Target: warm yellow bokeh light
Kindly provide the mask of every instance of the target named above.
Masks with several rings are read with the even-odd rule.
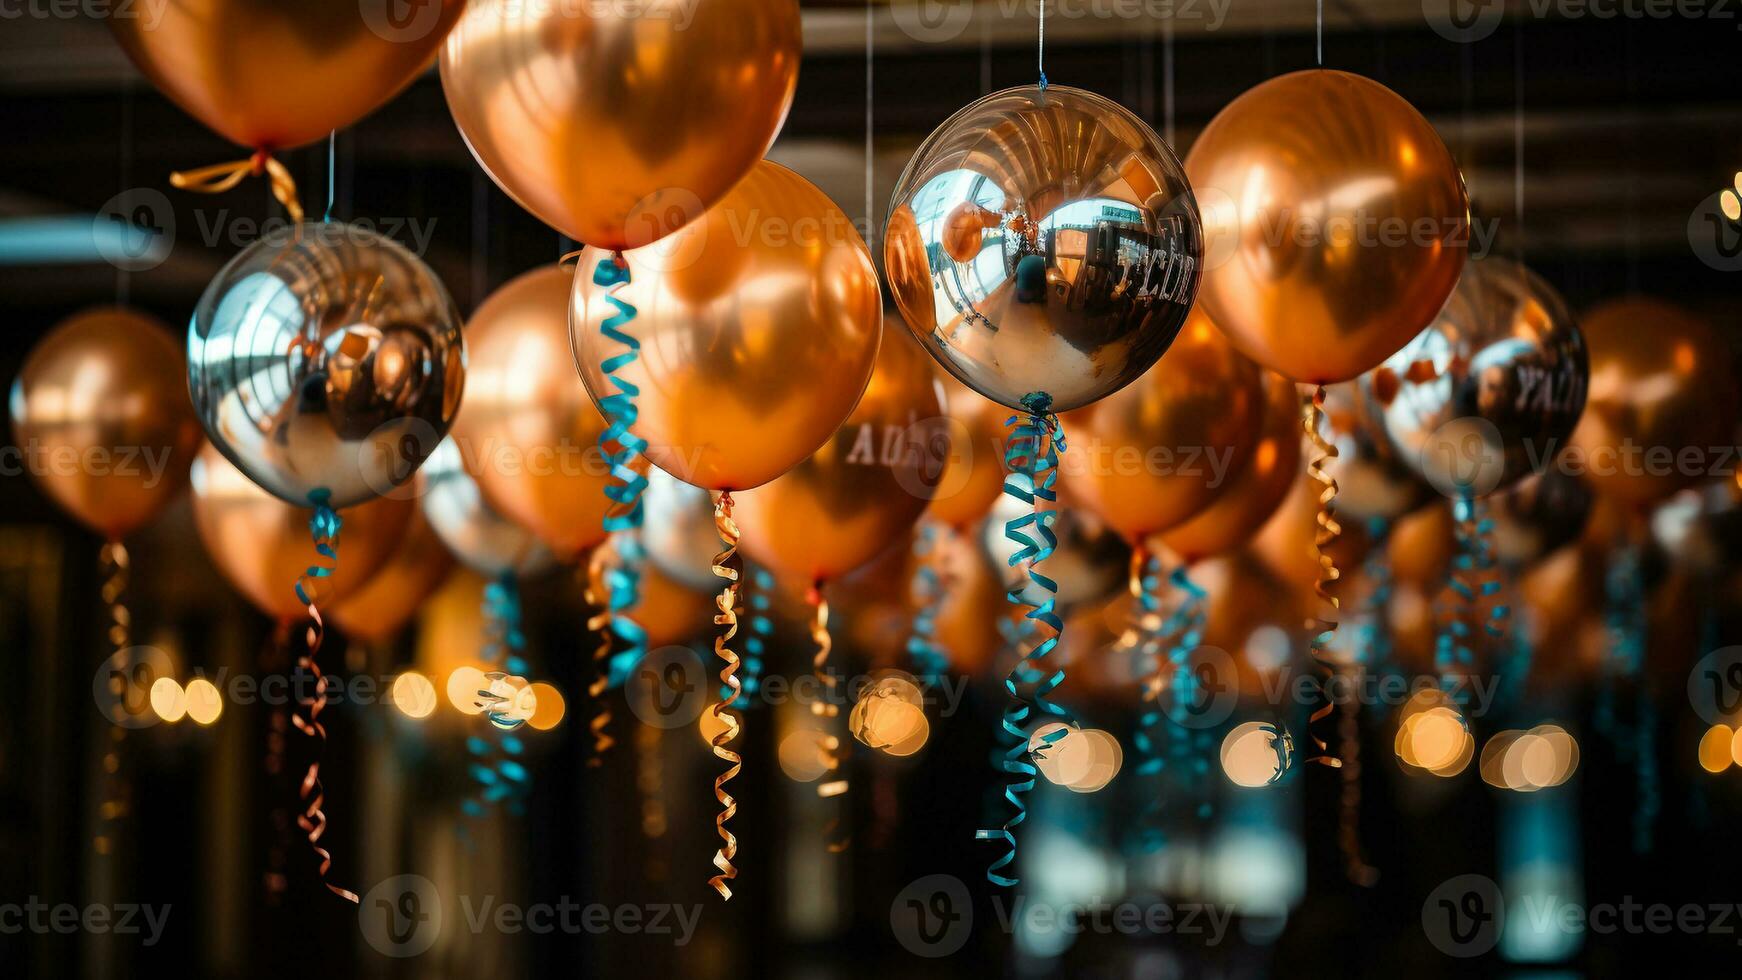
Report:
[[[1738,728],[1733,737],[1731,745],[1731,753],[1733,762],[1738,766],[1742,766],[1742,728]]]
[[[1733,763],[1732,745],[1738,733],[1727,725],[1721,723],[1712,726],[1702,737],[1698,749],[1699,764],[1710,773],[1722,772]]]
[[[393,683],[391,694],[394,705],[406,716],[413,719],[422,719],[431,715],[437,706],[437,696],[433,682],[422,674],[415,671],[409,671],[398,676]]]
[[[718,734],[732,731],[735,726],[741,733],[742,719],[735,710],[725,709],[717,718],[715,712],[720,703],[716,702],[703,711],[698,720],[699,731],[705,743],[711,746]],[[735,719],[736,726],[728,724],[728,719]]]
[[[1721,208],[1726,218],[1732,221],[1742,220],[1742,200],[1739,200],[1737,191],[1726,189],[1720,193]]]
[[[566,713],[566,702],[560,691],[552,685],[544,682],[535,682],[528,687],[532,697],[536,699],[535,706],[526,723],[538,731],[550,731],[561,723]]]
[[[1259,722],[1247,722],[1236,727],[1225,737],[1220,750],[1220,761],[1227,778],[1238,786],[1253,788],[1267,785],[1276,777],[1279,767],[1279,754],[1274,743],[1274,737],[1266,724]]]
[[[216,722],[222,713],[223,707],[220,691],[212,682],[204,678],[195,678],[185,687],[184,702],[187,716],[199,725],[208,726]]]
[[[1123,753],[1117,738],[1102,730],[1088,729],[1083,732],[1084,739],[1090,744],[1092,756],[1091,763],[1083,777],[1075,782],[1068,784],[1067,788],[1079,793],[1091,793],[1099,791],[1109,784],[1122,767]]]
[[[831,768],[828,745],[833,739],[824,733],[813,729],[799,729],[791,732],[780,743],[777,754],[779,763],[783,771],[789,778],[799,782],[812,782],[819,778]]]
[[[177,681],[169,677],[159,677],[150,688],[149,697],[152,708],[159,718],[168,723],[177,723],[185,716],[187,708],[185,691]]]
[[[454,670],[448,679],[446,686],[447,697],[452,706],[466,715],[478,715],[484,711],[479,702],[478,692],[487,686],[487,680],[483,671],[471,666],[463,666]]]

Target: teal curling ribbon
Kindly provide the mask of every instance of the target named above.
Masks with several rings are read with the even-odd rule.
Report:
[[[1389,625],[1389,607],[1393,590],[1391,568],[1385,546],[1391,523],[1384,517],[1372,517],[1366,523],[1371,546],[1363,563],[1363,576],[1369,585],[1366,603],[1366,615],[1356,632],[1355,659],[1376,672],[1387,673],[1392,672],[1394,653]]]
[[[1031,607],[1024,619],[1051,628],[1052,633],[1019,658],[1003,681],[1009,700],[999,723],[1005,745],[998,767],[1008,776],[1003,797],[1016,812],[998,829],[976,830],[975,839],[1001,842],[1007,849],[988,866],[987,879],[995,885],[1010,887],[1019,883],[1014,873],[999,873],[1014,864],[1017,849],[1014,829],[1027,817],[1022,795],[1034,789],[1037,768],[1029,761],[1028,740],[1023,727],[1029,717],[1071,720],[1068,712],[1045,697],[1065,679],[1062,669],[1048,674],[1038,666],[1058,644],[1064,625],[1056,610],[1057,584],[1036,569],[1058,546],[1053,525],[1057,511],[1042,509],[1038,502],[1055,502],[1059,457],[1067,448],[1057,416],[1050,412],[1051,400],[1045,393],[1031,393],[1022,400],[1027,414],[1006,420],[1015,429],[1007,447],[1005,493],[1029,506],[1029,512],[1005,523],[1006,537],[1019,546],[1008,562],[1013,567],[1027,563],[1026,579],[1047,595],[1038,605],[1024,599],[1025,586],[1020,581],[1006,596],[1012,604]],[[1026,688],[1030,693],[1026,701],[1021,692]],[[1061,729],[1048,742],[1064,735]]]
[[[1485,507],[1472,495],[1464,492],[1452,502],[1457,548],[1447,586],[1459,607],[1442,617],[1443,626],[1436,638],[1435,657],[1441,688],[1462,709],[1466,707],[1468,698],[1467,686],[1458,677],[1474,669],[1473,619],[1479,612],[1479,603],[1497,596],[1502,585],[1493,573],[1495,563],[1492,552],[1493,520],[1486,515]],[[1494,601],[1483,627],[1490,637],[1499,638],[1505,634],[1504,625],[1510,611],[1506,604]],[[1460,709],[1460,717],[1468,727],[1467,713]]]
[[[478,785],[474,796],[463,803],[463,811],[471,817],[481,817],[488,807],[506,803],[512,813],[521,814],[530,774],[520,759],[525,746],[514,732],[525,720],[512,717],[509,701],[486,687],[477,692],[479,706],[484,708],[485,717],[501,732],[495,741],[472,735],[465,740],[472,760],[468,771]],[[527,671],[521,604],[517,582],[511,570],[505,572],[486,586],[484,595],[485,643],[479,658],[486,663],[504,668],[486,673],[486,681],[490,683],[512,676],[524,676]]]
[[[1146,706],[1139,716],[1132,739],[1139,760],[1135,771],[1141,777],[1160,777],[1165,766],[1160,729],[1164,718],[1161,684],[1166,665],[1157,648],[1163,636],[1158,576],[1159,560],[1139,546],[1131,558],[1131,591],[1138,610],[1132,636],[1134,672],[1143,677],[1143,696]],[[1159,789],[1152,794],[1138,816],[1138,843],[1143,852],[1155,852],[1166,843],[1159,821],[1163,808],[1163,794]]]
[[[740,691],[734,699],[729,685],[721,684],[719,697],[723,701],[731,699],[728,707],[739,711],[746,710],[754,704],[772,631],[771,596],[775,583],[772,573],[758,567],[750,570],[746,604],[748,612],[748,627],[739,675]]]
[[[1636,786],[1633,845],[1638,854],[1653,850],[1655,821],[1661,804],[1655,745],[1656,712],[1643,666],[1646,650],[1646,603],[1637,548],[1630,541],[1615,552],[1606,577],[1605,626],[1608,640],[1603,665],[1603,681],[1598,693],[1595,717],[1596,728],[1616,743],[1620,758],[1634,767]],[[1618,685],[1623,679],[1636,684],[1637,699],[1635,715],[1630,726],[1618,717],[1616,702]]]
[[[1199,798],[1196,814],[1200,819],[1209,817],[1213,809],[1205,790],[1209,773],[1211,733],[1188,724],[1189,716],[1202,695],[1202,684],[1191,663],[1192,654],[1200,645],[1207,618],[1207,592],[1190,578],[1187,567],[1182,564],[1171,573],[1170,583],[1183,599],[1163,626],[1161,634],[1172,638],[1167,661],[1172,669],[1171,694],[1167,709],[1167,720],[1170,724],[1169,753],[1174,770],[1180,774],[1188,794]]]
[[[619,252],[601,260],[593,271],[594,284],[608,289],[605,299],[617,311],[601,321],[600,334],[627,349],[602,361],[601,370],[617,390],[599,400],[599,408],[608,425],[597,442],[609,466],[612,482],[605,487],[606,496],[618,506],[602,520],[607,532],[629,532],[618,536],[618,562],[604,575],[608,594],[609,629],[617,647],[610,660],[605,680],[620,683],[643,657],[647,638],[646,630],[626,613],[639,603],[639,589],[646,553],[637,533],[645,518],[641,497],[649,481],[631,465],[648,445],[632,431],[639,414],[636,403],[639,387],[616,373],[639,358],[640,341],[624,329],[636,318],[637,309],[614,293],[632,278]]]
[[[927,689],[936,690],[942,683],[948,670],[948,657],[937,641],[935,625],[945,597],[944,584],[933,559],[937,546],[938,527],[928,522],[921,525],[914,543],[914,551],[918,561],[911,592],[918,605],[913,619],[912,632],[906,644],[916,674]]]
[[[309,498],[314,510],[307,525],[317,554],[328,561],[330,565],[310,565],[295,583],[295,592],[301,605],[314,607],[313,580],[331,577],[336,570],[338,560],[336,552],[337,540],[342,528],[342,519],[330,505],[330,490],[318,488],[310,492]],[[320,618],[314,615],[315,628],[320,627]]]

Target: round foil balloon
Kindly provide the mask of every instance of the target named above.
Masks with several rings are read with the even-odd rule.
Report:
[[[1549,466],[1574,429],[1584,408],[1589,367],[1583,338],[1563,300],[1546,282],[1519,264],[1490,257],[1467,265],[1456,290],[1432,324],[1363,381],[1380,407],[1382,426],[1400,458],[1447,497],[1484,496]]]
[[[479,487],[464,467],[459,448],[450,438],[440,442],[418,475],[423,513],[438,537],[461,562],[478,573],[491,577],[534,575],[554,563],[551,554],[532,533],[494,511],[484,499]]]
[[[908,326],[947,370],[979,393],[1011,408],[1064,411],[1089,404],[1134,381],[1160,357],[1181,327],[1196,295],[1203,252],[1198,207],[1174,153],[1142,120],[1114,102],[1081,89],[1019,87],[994,93],[956,112],[923,142],[896,185],[885,235],[885,264],[892,292]]]
[[[1246,464],[1225,480],[1212,504],[1184,522],[1162,533],[1159,542],[1189,564],[1233,550],[1251,538],[1277,510],[1301,475],[1301,438],[1300,401],[1295,385],[1276,373],[1266,372],[1263,418],[1258,440]]]
[[[459,316],[444,287],[424,263],[397,243],[360,227],[333,223],[302,225],[261,239],[231,260],[205,289],[190,323],[188,381],[194,407],[211,441],[255,483],[286,501],[304,507],[323,494],[339,509],[387,492],[406,481],[446,433],[460,401],[465,364]]]
[[[1132,385],[1091,406],[1066,415],[1062,421],[1071,449],[1061,464],[1062,482],[1074,501],[1094,512],[1133,543],[1175,526],[1206,508],[1220,493],[1229,477],[1245,466],[1259,439],[1265,405],[1262,377],[1256,365],[1235,350],[1202,314],[1194,314],[1168,353]]]
[[[130,17],[119,4],[105,20],[130,58],[155,86],[185,111],[231,141],[247,147],[274,151],[300,146],[352,125],[408,85],[428,64],[465,7],[465,0],[421,0],[404,8],[387,0],[299,0],[293,3],[261,3],[256,0],[179,0],[143,5]]]
[[[443,86],[454,121],[480,165],[509,196],[567,236],[600,248],[618,250],[645,245],[696,219],[754,166],[772,142],[792,101],[800,59],[800,18],[797,0],[640,0],[632,4],[474,0],[448,39],[440,60]]]
[[[153,520],[184,487],[189,463],[200,444],[199,427],[184,392],[185,360],[168,327],[150,316],[116,307],[86,311],[61,322],[31,350],[11,388],[9,407],[13,436],[25,468],[52,500],[86,526],[111,539],[124,537]]]
[[[929,516],[955,529],[968,528],[985,516],[1002,491],[1006,475],[1005,459],[1008,410],[961,384],[951,375],[938,372],[944,391],[946,417],[940,430],[927,430],[928,454],[942,458],[941,472],[929,506]]]
[[[316,555],[310,542],[311,510],[290,505],[259,488],[209,444],[201,448],[190,468],[194,521],[208,556],[232,585],[260,611],[281,621],[307,617],[307,607],[297,599],[295,584],[312,564],[330,564]],[[392,555],[408,528],[415,505],[410,499],[379,498],[339,511],[338,558],[334,575],[309,579],[315,601],[323,607],[357,593]]]
[[[685,483],[657,468],[651,468],[648,474],[648,484],[640,498],[644,511],[644,522],[637,531],[648,560],[667,577],[687,588],[709,594],[717,592],[721,580],[712,573],[712,559],[720,548],[719,534],[714,522],[714,505],[710,492]]]
[[[451,554],[435,533],[420,507],[410,506],[411,513],[399,543],[385,563],[361,585],[326,611],[347,635],[378,643],[391,639],[409,622],[428,597],[446,580],[454,564]]]
[[[453,422],[453,436],[467,467],[492,508],[536,534],[560,559],[569,560],[604,539],[603,519],[611,503],[604,493],[610,470],[597,444],[606,423],[575,377],[568,354],[568,302],[574,272],[557,264],[527,272],[501,287],[481,304],[467,324],[467,387],[464,409]]]
[[[893,333],[883,338],[876,367],[862,398],[841,428],[815,454],[769,483],[739,495],[738,504],[744,552],[793,584],[808,585],[830,580],[861,565],[901,541],[927,507],[938,473],[927,473],[923,429],[939,418],[942,392],[928,358],[910,338]]]
[[[591,247],[580,256],[571,304],[571,348],[583,381],[596,404],[629,383],[637,388],[635,434],[650,443],[644,454],[656,467],[704,489],[736,492],[760,486],[794,466],[825,443],[853,409],[870,378],[881,332],[882,299],[868,248],[845,214],[814,185],[780,165],[764,160],[703,216],[671,236],[666,244],[624,252],[630,282],[602,286],[595,275],[610,253]],[[640,340],[639,356],[607,376],[602,365],[627,349],[600,330],[607,319],[623,315],[619,303],[635,311],[623,329]]]
[[[1378,82],[1345,72],[1319,69],[1283,75],[1248,90],[1220,112],[1196,139],[1185,165],[1203,212],[1206,260],[1201,300],[1208,315],[1246,354],[1293,380],[1318,385],[1348,380],[1377,365],[1421,331],[1434,318],[1456,283],[1468,249],[1468,201],[1460,171],[1435,130],[1409,103]]]
[[[1737,406],[1736,384],[1726,343],[1707,320],[1671,303],[1641,296],[1607,302],[1588,313],[1581,321],[1591,357],[1589,403],[1572,441],[1574,460],[1597,493],[1628,504],[1653,504],[1706,476],[1717,459],[1711,448],[1732,446]]]
[[[1379,406],[1375,403],[1366,380],[1326,385],[1321,434],[1337,449],[1337,456],[1326,461],[1326,470],[1337,482],[1340,490],[1335,502],[1336,514],[1362,520],[1390,521],[1411,513],[1434,498],[1432,489],[1409,467],[1400,460],[1383,430]]]

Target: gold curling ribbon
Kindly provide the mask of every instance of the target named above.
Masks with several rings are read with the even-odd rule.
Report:
[[[737,877],[738,872],[732,861],[738,850],[737,839],[725,826],[737,811],[737,802],[724,789],[724,784],[736,777],[742,768],[742,756],[726,747],[742,731],[738,716],[728,708],[739,696],[741,685],[736,675],[741,660],[728,644],[737,632],[737,598],[742,560],[736,556],[740,535],[739,528],[731,516],[733,503],[730,491],[721,493],[716,503],[714,515],[716,530],[725,548],[714,559],[711,571],[725,583],[716,599],[717,612],[713,623],[726,628],[715,638],[714,652],[725,662],[718,676],[727,691],[711,708],[718,728],[711,742],[714,754],[730,766],[714,780],[715,796],[723,808],[714,821],[722,843],[712,862],[720,873],[710,878],[709,883],[727,901],[733,896],[728,882]]]
[[[593,587],[594,582],[601,581],[604,570],[604,548],[595,548],[585,573],[585,598],[588,603],[599,607],[601,611],[587,620],[586,629],[599,632],[599,642],[593,653],[594,677],[587,688],[592,711],[589,727],[593,741],[593,753],[586,763],[590,767],[601,767],[605,753],[616,743],[607,730],[613,717],[606,699],[609,680],[608,659],[612,645],[610,629],[611,614],[603,597],[599,596]]]
[[[819,583],[814,583],[807,592],[807,602],[814,611],[810,631],[816,650],[813,659],[813,673],[823,685],[823,696],[811,705],[812,714],[822,720],[821,756],[826,768],[817,788],[819,798],[844,797],[849,788],[849,780],[828,778],[840,770],[842,763],[842,740],[835,730],[834,720],[839,717],[839,707],[834,701],[838,680],[827,664],[832,650],[832,639],[829,629],[829,609]],[[825,829],[826,847],[829,853],[841,853],[849,848],[851,841],[850,829],[842,814],[846,805],[843,799],[840,810]]]
[[[304,213],[299,201],[296,185],[287,168],[264,150],[258,150],[247,159],[209,166],[192,170],[172,172],[169,176],[170,184],[179,189],[208,194],[222,193],[236,187],[244,178],[263,175],[268,178],[272,195],[285,210],[293,224],[303,224]]]
[[[1344,859],[1346,876],[1353,883],[1362,887],[1370,887],[1377,883],[1379,871],[1365,860],[1360,833],[1361,779],[1359,717],[1359,705],[1352,695],[1342,699],[1338,720],[1339,750],[1341,766],[1341,784],[1339,819],[1339,846]],[[1361,667],[1358,663],[1352,669],[1350,691],[1358,690]]]
[[[111,724],[109,736],[109,746],[103,758],[103,799],[99,812],[100,829],[93,839],[93,849],[99,854],[107,855],[113,852],[117,831],[123,819],[130,812],[131,784],[123,759],[127,729],[120,724]],[[130,612],[124,601],[130,578],[130,562],[127,550],[119,540],[110,540],[103,545],[99,554],[99,567],[104,579],[99,593],[107,608],[109,620],[106,636],[113,654],[126,649],[130,642]]]
[[[1339,490],[1336,480],[1327,472],[1326,462],[1338,457],[1338,449],[1324,438],[1320,427],[1326,390],[1320,384],[1303,403],[1303,429],[1314,450],[1307,467],[1308,475],[1323,486],[1316,516],[1317,529],[1314,536],[1314,550],[1319,569],[1314,590],[1320,602],[1319,615],[1309,619],[1305,625],[1312,633],[1309,652],[1322,677],[1328,679],[1335,674],[1336,668],[1326,648],[1338,625],[1336,617],[1340,608],[1340,600],[1331,590],[1342,574],[1327,550],[1341,535],[1341,526],[1334,518],[1334,502]],[[1334,768],[1342,767],[1342,760],[1329,752],[1327,743],[1314,728],[1337,709],[1335,700],[1327,696],[1327,703],[1309,716],[1307,735],[1319,751],[1310,761]],[[1331,616],[1324,615],[1325,607],[1329,608]]]

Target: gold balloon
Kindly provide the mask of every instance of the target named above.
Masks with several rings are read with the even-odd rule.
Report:
[[[186,362],[168,327],[151,316],[119,308],[100,308],[80,313],[60,323],[29,353],[11,389],[9,409],[14,437],[25,467],[51,499],[85,525],[111,539],[121,538],[152,521],[185,485],[188,465],[200,443],[199,426],[186,392]]]
[[[966,529],[985,516],[1002,491],[1006,473],[1004,459],[1008,410],[978,394],[945,372],[938,373],[944,387],[948,437],[945,443],[942,470],[929,507],[929,516],[955,529]]]
[[[397,4],[378,0],[299,0],[293,3],[264,3],[257,0],[177,0],[143,5],[137,16],[112,15],[104,18],[131,59],[154,85],[184,110],[221,135],[242,146],[273,151],[301,146],[348,126],[374,110],[411,82],[427,65],[466,5],[464,0],[419,0],[401,13]]]
[[[696,487],[735,492],[759,486],[791,468],[827,442],[855,406],[872,373],[881,332],[881,297],[868,248],[845,214],[816,187],[788,169],[764,160],[702,217],[675,233],[665,244],[624,253],[632,281],[611,288],[595,283],[595,270],[610,253],[591,247],[581,255],[571,302],[571,343],[576,365],[595,403],[619,390],[600,365],[626,348],[600,333],[602,322],[618,313],[613,299],[637,310],[625,329],[641,341],[639,357],[615,375],[639,388],[636,435],[650,442],[645,454],[652,463]],[[697,270],[733,268],[733,275],[717,280]],[[681,292],[673,281],[689,283]]]
[[[1636,506],[1657,502],[1702,478],[1716,460],[1711,447],[1734,445],[1732,430],[1736,416],[1736,384],[1726,343],[1705,319],[1665,301],[1632,296],[1600,305],[1580,321],[1590,356],[1590,377],[1586,408],[1570,444],[1574,457],[1596,492]],[[1679,459],[1686,452],[1695,462],[1685,466]]]
[[[240,593],[265,614],[281,620],[297,619],[308,614],[293,592],[296,581],[311,566],[332,564],[316,553],[308,530],[312,510],[291,506],[252,483],[209,442],[200,449],[190,469],[194,516],[198,534],[214,564]],[[342,522],[337,549],[338,558],[336,574],[312,580],[316,603],[323,606],[358,592],[391,556],[404,535],[416,505],[412,498],[378,498],[338,512]]]
[[[912,338],[893,332],[883,338],[875,369],[862,398],[839,430],[807,459],[769,483],[737,496],[737,516],[746,555],[796,584],[821,583],[848,572],[907,539],[907,532],[927,507],[937,475],[926,472],[922,425],[938,418],[943,398],[929,359]]]
[[[1469,248],[1468,198],[1458,167],[1433,127],[1408,103],[1382,84],[1347,72],[1319,69],[1278,76],[1250,90],[1223,109],[1197,138],[1185,166],[1203,214],[1206,260],[1200,299],[1206,313],[1248,355],[1291,379],[1317,385],[1349,380],[1380,363],[1421,331],[1438,313],[1455,285]]]
[[[426,600],[448,577],[454,565],[453,557],[429,524],[420,508],[413,507],[400,541],[384,564],[360,586],[331,607],[330,616],[348,635],[378,644],[392,638],[410,621]],[[341,552],[341,562],[351,556]]]
[[[1233,550],[1254,535],[1278,509],[1301,475],[1301,440],[1300,401],[1295,385],[1276,373],[1266,372],[1264,413],[1260,437],[1246,465],[1230,478],[1210,507],[1160,536],[1161,543],[1189,563]]]
[[[1320,574],[1314,543],[1319,500],[1324,486],[1303,473],[1278,508],[1253,537],[1248,549],[1278,575],[1300,589],[1311,590]],[[1364,557],[1371,542],[1361,526],[1349,521],[1342,521],[1342,533],[1328,550],[1340,570],[1353,570]]]
[[[792,101],[800,58],[800,19],[797,0],[645,0],[632,4],[473,0],[441,52],[441,74],[450,112],[476,159],[503,190],[535,215],[570,237],[599,248],[618,250],[646,245],[695,220],[752,169],[770,145]]]
[[[574,272],[554,264],[525,273],[501,287],[480,305],[466,326],[467,383],[463,409],[454,420],[452,436],[487,502],[504,516],[533,532],[561,560],[568,561],[604,539],[603,519],[611,502],[604,496],[610,469],[596,443],[606,424],[581,385],[577,384],[568,354],[568,303]]]
[[[1061,475],[1072,500],[1099,515],[1131,543],[1173,527],[1206,508],[1217,497],[1229,475],[1247,463],[1260,435],[1265,397],[1259,368],[1236,351],[1201,313],[1194,312],[1167,353],[1136,382],[1089,407],[1067,414],[1063,419],[1069,449],[1061,463]]]

